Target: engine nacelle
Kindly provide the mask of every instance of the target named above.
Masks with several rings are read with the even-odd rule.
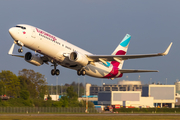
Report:
[[[25,61],[26,61],[34,65],[39,66],[43,64],[43,61],[38,54],[30,53],[32,52],[27,52],[24,57]]]
[[[88,64],[88,60],[86,56],[80,53],[76,52],[71,52],[69,56],[69,59],[74,62],[81,64],[82,66],[86,66]]]

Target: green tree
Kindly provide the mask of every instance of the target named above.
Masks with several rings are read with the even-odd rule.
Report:
[[[1,86],[0,84],[2,94],[5,94],[9,96],[13,96],[15,97],[19,96],[20,86],[20,82],[18,78],[15,74],[8,70],[6,71],[7,70],[2,70],[2,72],[0,74],[0,82]]]
[[[37,98],[39,96],[40,98],[44,98],[44,94],[47,94],[47,84],[46,80],[42,74],[38,72],[34,72],[33,70],[22,69],[24,70],[19,71],[19,77],[21,84],[21,89],[24,89],[29,91],[31,99],[32,98]]]
[[[22,90],[20,93],[20,97],[24,99],[25,100],[27,100],[29,97],[29,92],[26,90]]]
[[[69,101],[68,102],[68,97],[66,96],[62,96],[59,102],[62,104],[62,107],[68,107]],[[70,105],[70,107],[71,107],[71,106]]]
[[[67,91],[67,95],[70,100],[75,99],[79,98],[78,97],[76,92],[74,92],[74,90],[73,86],[69,86],[71,87],[68,87],[66,91]]]
[[[78,96],[76,92],[74,92],[73,86],[69,86],[71,87],[68,87],[66,91],[67,91],[67,95],[69,106],[70,107],[78,107],[79,106],[78,102],[79,104],[78,100]]]
[[[3,81],[0,81],[0,95],[6,94],[4,92],[5,87],[4,89],[4,86]]]
[[[84,95],[84,87],[82,81],[81,83],[77,83],[73,81],[71,84],[72,87],[73,85],[74,91],[78,93],[79,91],[79,96],[77,97]]]

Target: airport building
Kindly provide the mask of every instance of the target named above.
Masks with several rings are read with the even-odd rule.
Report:
[[[87,82],[86,87],[86,95],[83,96],[77,99],[80,101],[83,100],[87,100],[92,102],[96,105],[101,105],[105,106],[114,105],[118,105],[126,107],[139,107],[143,108],[154,107],[165,107],[174,108],[176,104],[177,105],[180,105],[180,94],[176,93],[176,91],[180,89],[176,88],[179,84],[177,81],[175,85],[168,85],[152,84],[142,85],[140,81],[128,81],[122,80],[124,81],[119,81],[118,84],[104,84],[101,86],[93,86]],[[61,98],[57,95],[50,95],[52,99],[53,100],[57,101]],[[47,97],[48,96],[45,96],[45,101]]]
[[[98,94],[98,104],[105,105],[105,106],[112,105],[116,105],[118,104],[125,107],[141,107],[143,108],[154,107],[153,102],[153,97],[141,97],[141,91],[100,91]]]
[[[124,81],[119,81],[118,84],[109,85],[103,84],[103,86],[102,87],[94,86],[90,86],[90,84],[88,90],[90,96],[91,95],[98,95],[98,104],[102,105],[106,105],[106,106],[110,105],[114,105],[118,104],[122,106],[131,107],[167,107],[174,108],[177,100],[175,96],[176,92],[176,88],[175,85],[163,85],[157,84],[159,85],[154,84],[142,85],[140,81],[126,81],[122,80]]]
[[[150,84],[148,85],[143,85],[142,88],[142,97],[152,97],[154,98],[153,102],[155,107],[167,107],[174,108],[175,106],[175,96],[176,92],[175,85],[160,85]]]
[[[176,93],[179,93],[180,95],[180,81],[176,81],[178,82],[175,82],[176,89]]]
[[[176,93],[176,98],[175,105],[179,107],[180,107],[180,94],[178,93]]]
[[[102,87],[94,86],[96,87],[91,86],[89,90],[89,94],[92,95],[98,95],[98,92],[103,91],[142,91],[142,86],[141,81],[128,81],[122,80],[124,81],[119,81],[118,84],[112,84],[114,85],[107,84],[103,84],[103,85]]]

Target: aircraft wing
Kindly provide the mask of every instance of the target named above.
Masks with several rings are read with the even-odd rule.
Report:
[[[143,72],[160,72],[156,70],[142,70],[128,69],[120,69],[117,71],[120,71],[122,73],[130,73]]]
[[[94,62],[98,62],[100,61],[106,64],[106,61],[114,61],[121,62],[121,60],[135,59],[139,58],[154,57],[159,56],[163,56],[167,55],[172,45],[172,42],[171,42],[167,49],[166,48],[165,52],[161,53],[151,54],[145,54],[131,55],[87,55],[87,59],[88,57],[89,61]]]

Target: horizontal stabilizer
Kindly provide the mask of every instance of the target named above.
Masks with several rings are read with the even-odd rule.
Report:
[[[128,69],[120,69],[118,70],[122,73],[131,73],[144,72],[158,72],[160,71],[154,70],[142,70]]]

